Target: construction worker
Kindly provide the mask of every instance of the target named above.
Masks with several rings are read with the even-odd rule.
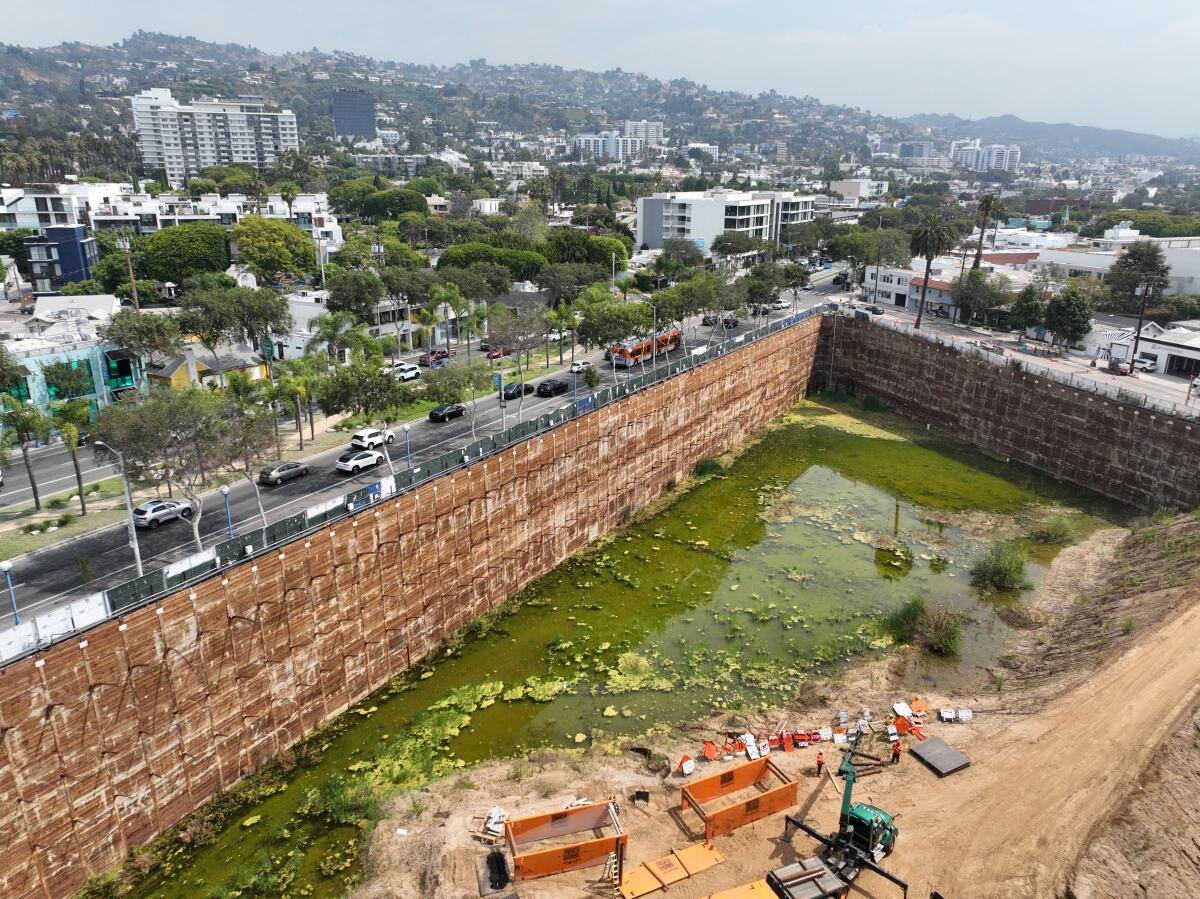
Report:
[[[903,750],[903,746],[900,740],[896,739],[892,745],[892,755],[891,759],[893,766],[899,762]]]
[[[824,768],[825,760],[823,752],[819,750],[816,756],[816,773],[819,778]]]

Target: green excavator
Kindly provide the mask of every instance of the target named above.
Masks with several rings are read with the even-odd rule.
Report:
[[[767,883],[780,899],[838,899],[849,892],[850,885],[862,871],[869,870],[899,886],[907,897],[908,884],[881,867],[878,862],[893,851],[899,832],[893,815],[876,806],[852,800],[853,787],[858,778],[872,775],[882,770],[883,761],[858,749],[861,732],[855,736],[844,753],[837,774],[845,780],[838,832],[828,835],[821,834],[793,815],[786,815],[784,839],[790,841],[795,829],[801,829],[826,847],[819,856],[777,869],[768,875]]]

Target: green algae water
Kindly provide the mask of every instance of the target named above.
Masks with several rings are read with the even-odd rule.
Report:
[[[923,664],[921,678],[947,687],[991,662],[1007,631],[995,611],[1020,596],[985,597],[969,585],[969,564],[1004,527],[1019,533],[1051,507],[1068,513],[1082,536],[1122,513],[1086,494],[920,431],[898,418],[873,414],[869,423],[855,406],[807,403],[782,419],[726,468],[676,498],[664,510],[632,525],[550,573],[435,656],[367,699],[250,782],[240,806],[214,818],[221,827],[192,826],[162,854],[166,860],[131,893],[140,897],[338,896],[358,878],[374,800],[489,759],[541,747],[587,747],[717,712],[785,704],[805,679],[890,647],[882,618],[915,593],[962,611],[970,618],[958,658]],[[1030,578],[1036,584],[1055,553],[1041,546],[1031,553]]]

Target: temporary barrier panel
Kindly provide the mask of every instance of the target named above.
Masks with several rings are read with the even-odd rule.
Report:
[[[608,802],[601,802],[544,814],[505,821],[505,839],[514,861],[514,878],[518,880],[532,879],[604,863],[613,852],[624,853],[628,838],[621,828],[615,804]],[[613,834],[545,849],[522,852],[520,847],[536,842],[597,829],[612,826]]]
[[[75,629],[82,629],[104,620],[109,615],[103,592],[70,602],[70,610]]]
[[[38,641],[36,628],[33,622],[28,621],[0,631],[0,661],[6,661],[36,648]]]
[[[797,802],[797,784],[766,757],[744,763],[726,771],[692,782],[681,789],[680,811],[691,807],[705,822],[705,842],[709,843],[717,836],[790,807]],[[753,797],[714,811],[707,811],[704,806],[705,802],[755,786],[760,786],[773,776],[781,782],[779,786],[764,790]]]
[[[192,554],[186,558],[170,564],[164,570],[164,575],[166,586],[172,588],[218,567],[215,550],[209,549],[202,552]]]
[[[265,544],[265,533],[261,528],[216,545],[217,558],[222,565],[243,559],[257,550],[264,548]]]
[[[138,603],[165,590],[165,578],[162,570],[155,570],[145,574],[141,577],[105,591],[110,609],[115,612]]]
[[[73,631],[74,627],[69,607],[63,606],[48,611],[37,616],[34,621],[37,630],[39,643],[48,643]]]
[[[305,512],[271,523],[266,530],[266,538],[268,545],[273,545],[287,540],[304,532],[308,526],[308,518]]]

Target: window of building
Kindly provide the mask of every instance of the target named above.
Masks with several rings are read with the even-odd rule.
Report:
[[[28,402],[31,398],[28,386],[28,379],[22,376],[13,386],[9,388],[8,393],[20,403]]]

